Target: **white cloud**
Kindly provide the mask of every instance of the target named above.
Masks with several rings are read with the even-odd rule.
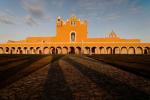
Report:
[[[0,23],[7,24],[16,24],[7,16],[0,16]]]
[[[22,0],[23,8],[32,16],[36,18],[43,18],[45,16],[44,9],[43,1],[41,0]]]
[[[29,15],[25,17],[25,23],[30,26],[37,26],[39,24]]]
[[[9,13],[8,10],[4,10],[6,11],[0,11],[0,23],[5,24],[15,24],[14,20],[15,20],[16,17]]]

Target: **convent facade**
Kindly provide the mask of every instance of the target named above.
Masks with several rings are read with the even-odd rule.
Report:
[[[109,35],[108,37],[102,38],[90,38],[86,35],[88,35],[88,25],[87,21],[80,21],[82,20],[76,18],[76,16],[73,16],[66,21],[64,21],[61,17],[57,17],[56,22],[56,36],[54,37],[28,37],[24,40],[16,41],[9,41],[6,43],[0,44],[0,54],[150,54],[150,43],[144,43],[142,42],[138,39],[124,39],[120,38],[112,31]]]

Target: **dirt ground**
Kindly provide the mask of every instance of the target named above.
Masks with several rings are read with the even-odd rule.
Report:
[[[150,56],[142,55],[89,55],[46,55],[39,55],[41,56],[33,55],[20,55],[22,56],[15,55],[13,58],[12,55],[7,56],[3,55],[4,56],[0,56],[0,100],[150,100],[150,60]]]

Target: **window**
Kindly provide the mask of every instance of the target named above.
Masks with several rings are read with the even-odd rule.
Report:
[[[76,26],[76,22],[74,21],[72,22],[71,20],[71,24],[70,22],[71,26]]]
[[[75,42],[75,32],[72,32],[71,35],[71,42]]]

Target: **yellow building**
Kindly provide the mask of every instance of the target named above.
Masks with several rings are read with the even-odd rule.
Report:
[[[113,31],[110,33],[108,37],[102,38],[90,38],[86,35],[88,35],[88,25],[87,21],[80,21],[82,20],[76,18],[76,16],[72,16],[71,18],[66,21],[64,21],[61,17],[57,17],[56,22],[56,36],[54,37],[28,37],[24,40],[16,41],[9,41],[6,43],[0,44],[0,54],[150,54],[150,43],[143,43],[138,39],[123,39],[118,37]]]

